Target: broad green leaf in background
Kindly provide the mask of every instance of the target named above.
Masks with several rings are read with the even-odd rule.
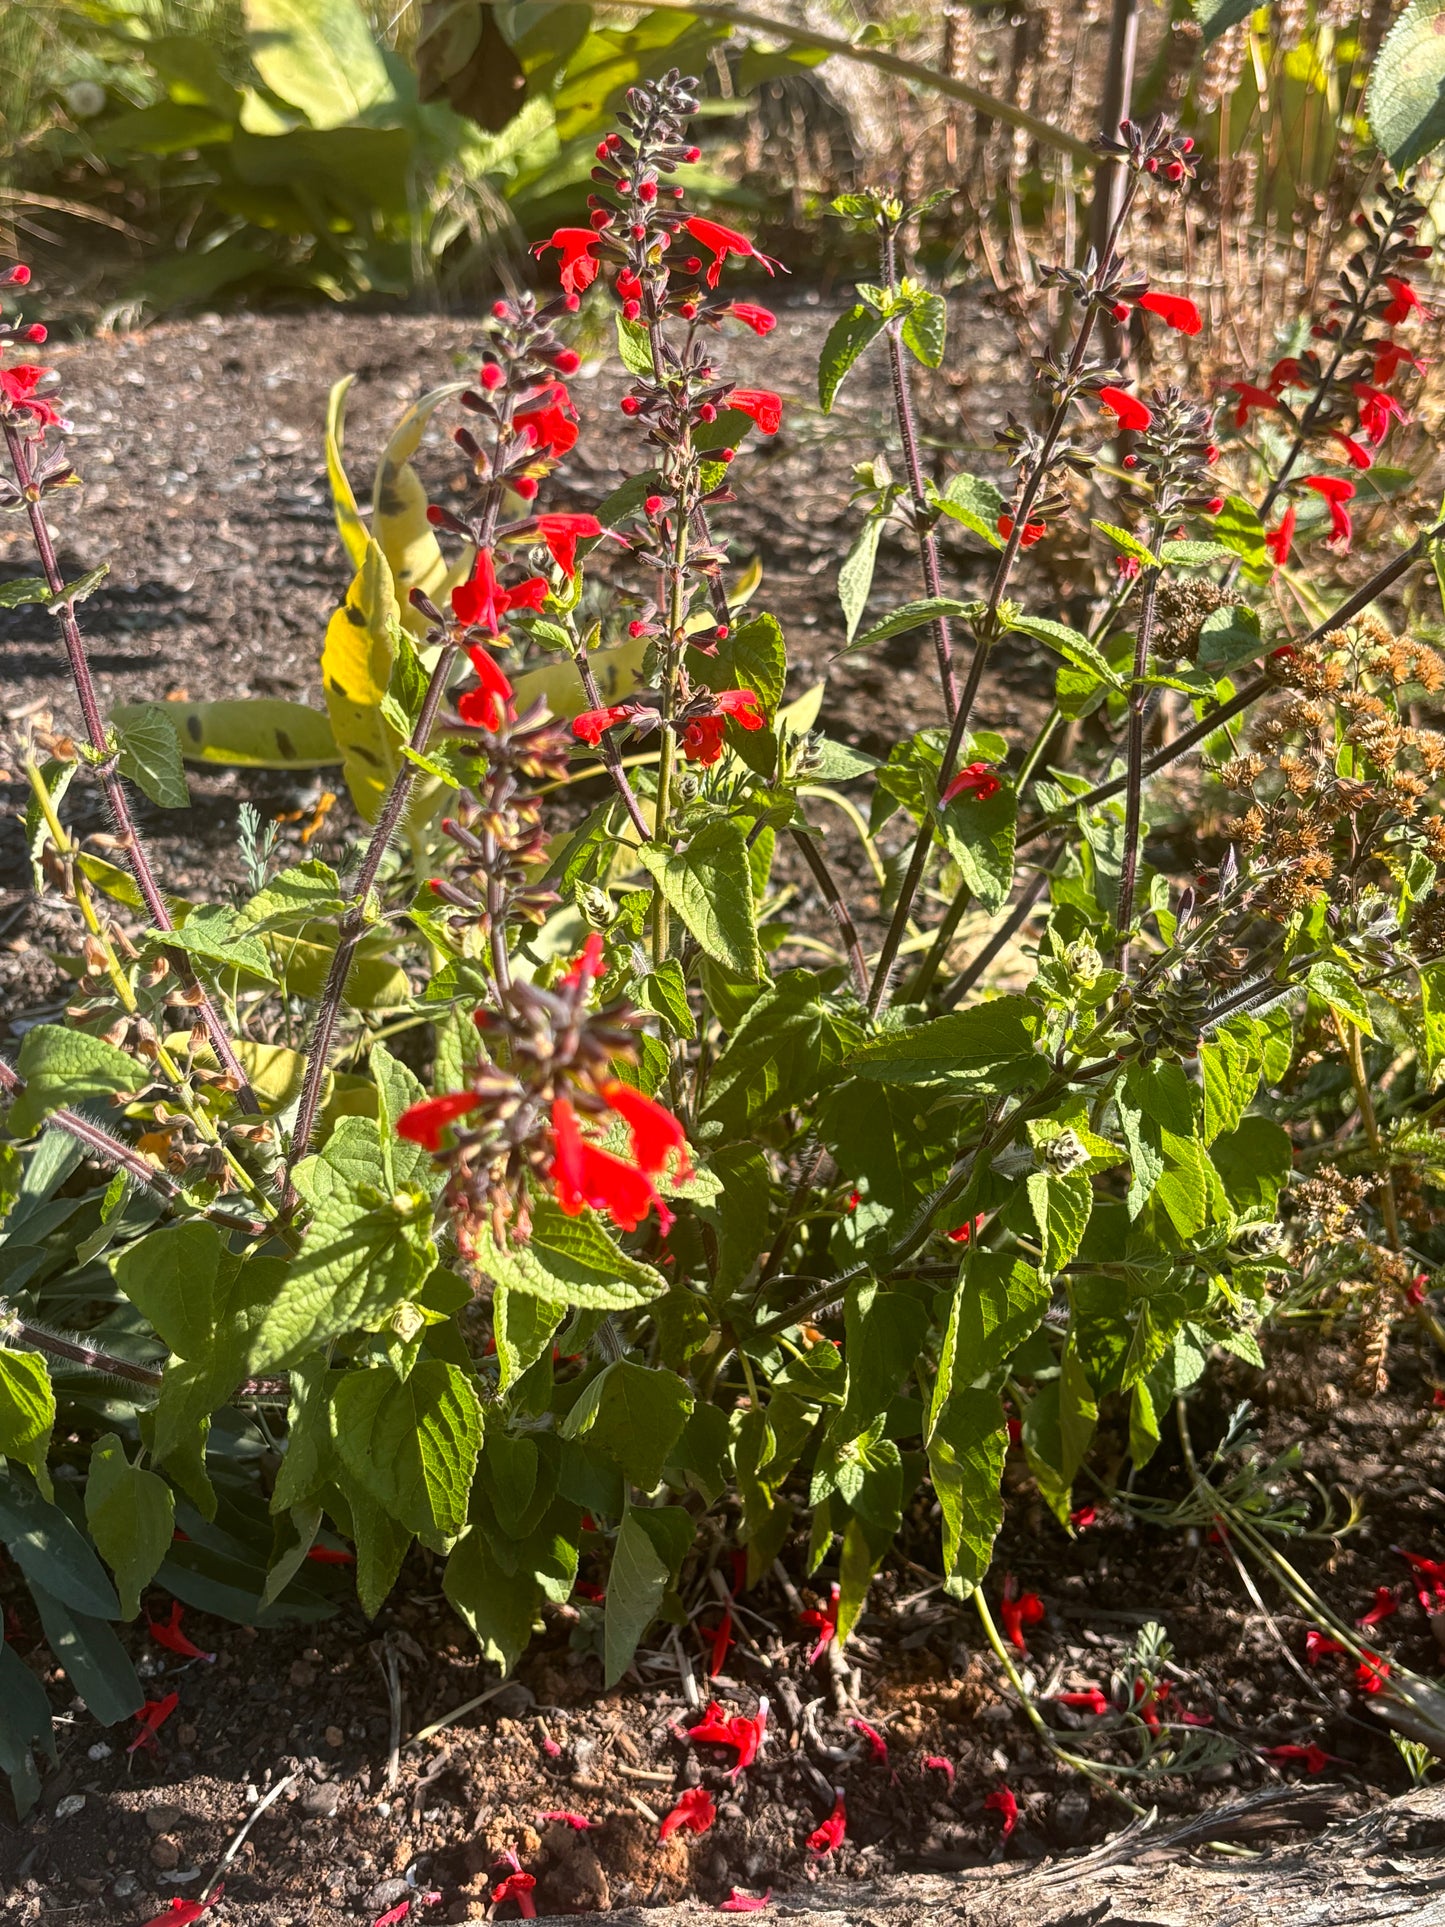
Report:
[[[386,1512],[415,1532],[455,1535],[466,1522],[468,1497],[482,1438],[482,1412],[470,1378],[459,1367],[436,1359],[421,1359],[402,1383],[389,1368],[345,1372],[338,1381],[331,1402],[333,1437],[337,1452],[353,1477]]]
[[[144,1081],[144,1072],[134,1059],[102,1039],[55,1024],[39,1024],[26,1031],[19,1050],[18,1069],[27,1082],[27,1090],[11,1104],[6,1127],[12,1136],[22,1139],[32,1134],[48,1114],[62,1106],[96,1104],[103,1115],[106,1100],[137,1090]]]
[[[341,128],[393,98],[393,89],[384,60],[363,11],[351,0],[245,0],[244,18],[252,61],[266,86],[284,102],[300,110],[315,130]]]
[[[396,424],[378,465],[373,491],[372,536],[381,549],[391,573],[394,597],[401,623],[417,638],[426,634],[429,620],[408,600],[415,587],[444,607],[451,589],[471,572],[472,550],[464,544],[453,563],[448,564],[427,516],[428,497],[411,461],[436,408],[465,390],[467,383],[451,382],[433,389],[405,411]]]
[[[943,1518],[943,1557],[948,1591],[967,1598],[989,1567],[993,1544],[1002,1521],[1001,1481],[1008,1440],[1002,1403],[997,1393],[965,1387],[954,1391],[943,1407],[928,1444],[930,1474]]]
[[[84,1699],[88,1712],[103,1725],[114,1725],[140,1711],[146,1695],[130,1659],[115,1632],[105,1619],[83,1614],[32,1581],[31,1592],[47,1644],[75,1691]]]
[[[741,823],[731,818],[708,823],[690,839],[684,851],[674,854],[646,845],[638,853],[668,904],[709,957],[746,979],[755,982],[761,975],[762,962],[755,925],[747,845]]]
[[[43,1360],[39,1354],[0,1348],[0,1457],[15,1460],[31,1469],[44,1495],[51,1496],[46,1461],[56,1414],[54,1392]]]
[[[604,1686],[615,1686],[633,1660],[640,1639],[656,1615],[669,1582],[669,1569],[634,1510],[627,1510],[616,1538],[608,1579],[604,1616]]]
[[[0,1483],[0,1540],[32,1588],[44,1587],[48,1593],[79,1613],[95,1619],[115,1619],[121,1614],[116,1592],[93,1548],[64,1511],[44,1498],[27,1476],[13,1473]]]
[[[164,707],[185,761],[225,766],[284,769],[309,769],[338,765],[343,758],[327,714],[302,703],[273,698],[167,702]],[[111,713],[118,727],[127,727],[132,719],[159,705],[119,704]]]
[[[58,1763],[58,1753],[53,1734],[49,1701],[40,1682],[9,1645],[0,1640],[0,1769],[9,1779],[18,1817],[23,1822],[40,1796],[40,1779],[34,1755],[36,1747],[45,1753],[53,1765]]]
[[[1193,0],[1193,11],[1202,31],[1205,46],[1212,43],[1233,27],[1247,20],[1256,9],[1256,0]]]
[[[1364,105],[1371,136],[1394,168],[1401,171],[1413,166],[1445,141],[1445,7],[1440,0],[1411,0],[1388,31],[1371,67]]]
[[[567,1216],[553,1198],[538,1195],[532,1203],[533,1231],[526,1245],[497,1244],[486,1227],[478,1228],[475,1257],[480,1273],[514,1293],[591,1310],[626,1310],[648,1302],[666,1292],[667,1282],[660,1272],[623,1252],[594,1213],[586,1209],[575,1217]]]
[[[177,809],[189,807],[190,798],[178,735],[167,704],[152,703],[131,706],[126,716],[113,719],[119,751],[118,768],[121,775],[136,783],[150,800],[162,808]]]
[[[374,823],[400,761],[399,738],[381,713],[393,662],[392,634],[401,619],[390,568],[378,542],[372,537],[344,601],[328,622],[321,660],[322,683],[333,733],[342,753],[345,778],[355,806],[365,822]]]
[[[531,1640],[534,1621],[541,1603],[541,1591],[533,1574],[519,1570],[509,1574],[500,1566],[482,1529],[472,1526],[450,1554],[443,1577],[443,1589],[449,1602],[470,1628],[479,1645],[483,1659],[497,1665],[505,1676],[511,1671]]]
[[[987,1001],[913,1026],[890,1029],[860,1047],[849,1060],[853,1075],[897,1084],[943,1082],[951,1089],[1000,1094],[1043,1082],[1048,1067],[1034,1045],[1042,1017],[1037,1007],[1023,998],[1011,997]]]
[[[175,1498],[168,1483],[157,1475],[129,1462],[119,1437],[105,1433],[92,1447],[85,1493],[86,1520],[95,1543],[114,1573],[123,1619],[133,1619],[139,1611],[140,1590],[151,1581],[170,1548],[174,1529]]]
[[[368,533],[344,464],[343,443],[346,400],[356,376],[349,374],[336,382],[329,391],[325,427],[325,459],[337,529],[353,570],[360,567],[365,555]]]

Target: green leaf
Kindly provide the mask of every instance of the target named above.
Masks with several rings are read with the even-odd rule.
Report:
[[[1331,960],[1321,960],[1310,967],[1306,980],[1309,990],[1331,1009],[1372,1039],[1376,1036],[1363,992],[1344,966]]]
[[[646,324],[638,320],[629,320],[619,313],[616,317],[616,331],[618,351],[625,368],[631,375],[651,377],[653,373],[653,362],[650,333]]]
[[[26,1477],[13,1473],[0,1483],[0,1539],[32,1588],[44,1587],[55,1598],[78,1612],[99,1620],[119,1617],[119,1601],[99,1559],[80,1531],[60,1508],[46,1500]]]
[[[94,1442],[85,1491],[86,1520],[99,1551],[114,1572],[120,1603],[120,1616],[128,1621],[138,1614],[141,1589],[150,1582],[169,1551],[173,1537],[175,1504],[171,1489],[164,1479],[129,1462],[119,1437],[107,1433]]]
[[[1087,1171],[1075,1171],[1060,1175],[1041,1170],[1030,1174],[1027,1181],[1028,1196],[1039,1231],[1044,1254],[1043,1268],[1056,1274],[1072,1261],[1078,1250],[1091,1215],[1093,1203],[1093,1187]]]
[[[819,398],[822,411],[829,413],[843,381],[858,358],[883,329],[884,318],[872,308],[859,302],[835,320],[824,343],[819,366]]]
[[[119,750],[118,773],[139,785],[144,794],[158,806],[172,809],[189,807],[190,798],[177,731],[162,704],[146,704],[132,708],[124,721],[113,724]]]
[[[980,1003],[913,1026],[890,1029],[853,1052],[849,1065],[854,1075],[893,1084],[946,1082],[951,1089],[997,1095],[1040,1084],[1047,1075],[1047,1063],[1035,1044],[1042,1017],[1037,1007],[1022,997],[1007,997]]]
[[[666,959],[661,966],[638,980],[634,991],[638,1004],[660,1016],[676,1036],[690,1038],[695,1035],[696,1025],[688,998],[686,982],[680,965],[676,959]]]
[[[351,1514],[356,1550],[356,1583],[358,1599],[367,1618],[376,1617],[396,1581],[413,1540],[412,1531],[372,1498],[371,1494],[343,1473],[340,1480]]]
[[[604,1615],[604,1687],[615,1686],[632,1662],[639,1642],[660,1607],[669,1582],[669,1569],[635,1510],[629,1509],[623,1518],[614,1547],[608,1579]]]
[[[674,1372],[621,1360],[608,1365],[587,1387],[560,1427],[563,1439],[583,1437],[610,1455],[633,1483],[650,1493],[661,1480],[662,1469],[684,1429],[694,1405],[694,1394]]]
[[[946,303],[942,296],[930,290],[923,290],[916,295],[902,327],[902,340],[920,363],[930,368],[938,368],[942,363],[945,346],[947,318]]]
[[[449,1602],[470,1628],[480,1647],[483,1659],[497,1665],[504,1675],[509,1674],[531,1641],[534,1621],[541,1603],[541,1591],[533,1574],[519,1569],[509,1574],[498,1563],[484,1531],[474,1526],[451,1553],[443,1577],[443,1589]]]
[[[1371,136],[1396,170],[1406,171],[1445,141],[1445,9],[1440,0],[1411,0],[1385,37],[1371,68],[1364,104]]]
[[[984,606],[976,601],[962,601],[954,597],[939,596],[920,598],[903,605],[852,641],[843,653],[852,653],[933,622],[940,618],[970,618]]]
[[[1002,1522],[1001,1479],[1009,1441],[1001,1399],[992,1391],[961,1389],[947,1399],[928,1444],[929,1471],[943,1518],[943,1559],[948,1591],[967,1598],[989,1568],[993,1544]]]
[[[532,1235],[525,1245],[497,1244],[484,1226],[477,1235],[476,1261],[480,1271],[513,1292],[592,1310],[626,1310],[649,1302],[667,1290],[667,1281],[658,1271],[623,1252],[593,1212],[585,1210],[575,1217],[565,1215],[554,1199],[544,1196],[534,1199]]]
[[[337,129],[360,119],[366,112],[391,100],[394,91],[382,56],[373,39],[365,15],[353,0],[245,0],[244,17],[251,58],[265,86],[283,101],[301,111],[315,130]]]
[[[255,935],[288,929],[298,929],[312,918],[338,917],[345,907],[337,874],[328,864],[315,859],[279,872],[241,908],[237,921],[238,932]]]
[[[1203,39],[1206,46],[1216,40],[1231,28],[1247,20],[1256,9],[1256,0],[1193,0],[1194,13],[1203,33]]]
[[[1164,564],[1172,567],[1201,568],[1232,562],[1234,552],[1224,544],[1211,541],[1184,539],[1165,543],[1161,546],[1160,559]]]
[[[1011,627],[1040,641],[1077,668],[1085,670],[1112,688],[1123,688],[1122,681],[1096,646],[1082,634],[1067,625],[1043,618],[1021,615],[1014,618]]]
[[[1293,1146],[1288,1134],[1272,1119],[1257,1115],[1246,1115],[1235,1130],[1216,1139],[1210,1150],[1210,1158],[1224,1185],[1229,1201],[1237,1211],[1262,1206],[1273,1209],[1280,1190],[1288,1182],[1293,1162]]]
[[[46,1461],[56,1414],[54,1391],[42,1358],[34,1353],[0,1349],[0,1456],[29,1466],[46,1498],[51,1496]]]
[[[858,1439],[889,1408],[913,1368],[926,1336],[929,1320],[927,1306],[905,1292],[881,1290],[871,1283],[850,1288],[845,1303],[845,1358],[847,1369],[847,1396],[830,1424],[827,1441],[834,1451]]]
[[[716,657],[695,656],[689,666],[694,680],[715,691],[751,688],[770,717],[783,698],[786,675],[786,652],[782,629],[774,616],[762,612],[737,625],[718,646]]]
[[[453,1363],[423,1357],[401,1382],[389,1368],[343,1373],[331,1399],[332,1436],[338,1455],[355,1481],[387,1513],[414,1532],[455,1536],[466,1522],[468,1498],[482,1439],[482,1412],[470,1377]]]
[[[27,604],[49,601],[51,594],[49,584],[42,578],[21,577],[0,583],[0,609],[9,609]]]
[[[885,522],[881,514],[873,513],[866,519],[855,542],[840,567],[837,580],[837,589],[846,624],[846,643],[852,644],[866,608],[875,571],[877,554]]]
[[[1146,566],[1158,567],[1161,559],[1142,541],[1127,529],[1096,519],[1091,524],[1102,533],[1123,553],[1133,557]]]
[[[32,1750],[38,1746],[55,1765],[59,1760],[53,1733],[49,1703],[40,1682],[10,1646],[0,1642],[0,1768],[9,1778],[18,1818],[23,1822],[40,1796],[40,1780]]]
[[[526,1290],[516,1290],[504,1284],[497,1284],[493,1297],[492,1312],[499,1368],[498,1392],[503,1395],[549,1348],[554,1334],[566,1316],[567,1306],[563,1300],[550,1300]]]
[[[956,1311],[949,1321],[953,1331],[953,1349],[945,1355],[949,1381],[958,1388],[995,1374],[1040,1325],[1051,1298],[1051,1285],[1022,1258],[1003,1252],[980,1249],[968,1252],[956,1294]]]
[[[1258,657],[1264,646],[1259,615],[1248,606],[1236,604],[1211,611],[1200,624],[1197,665],[1217,678],[1232,669]]]
[[[1012,786],[1004,785],[988,798],[963,793],[940,811],[940,824],[949,854],[959,870],[962,880],[981,909],[992,914],[1007,900],[1014,879],[1017,796]]]
[[[1001,549],[1004,542],[997,529],[998,519],[1004,508],[1004,498],[993,482],[961,470],[949,478],[943,490],[934,497],[936,505],[943,514],[967,527],[994,549]]]
[[[164,708],[186,760],[210,765],[284,769],[312,769],[338,764],[343,759],[326,713],[296,702],[273,697],[195,702],[166,702]],[[121,727],[150,705],[122,704],[113,707],[111,721]]]
[[[10,1106],[6,1129],[16,1138],[30,1137],[53,1110],[135,1092],[148,1080],[144,1068],[112,1044],[83,1032],[52,1024],[38,1024],[24,1033],[17,1066],[28,1087]]]
[[[266,983],[274,982],[271,962],[260,939],[242,930],[239,912],[229,907],[202,905],[192,911],[182,928],[164,932],[152,931],[147,935],[146,951],[181,950],[216,969],[241,971]]]
[[[1211,521],[1212,532],[1217,541],[1242,558],[1248,566],[1258,568],[1269,567],[1269,559],[1265,544],[1265,530],[1257,513],[1246,499],[1237,494],[1226,497],[1224,508]]]
[[[707,823],[678,855],[645,845],[638,854],[669,905],[709,957],[748,981],[757,981],[762,973],[762,960],[757,938],[747,846],[742,826],[732,818]]]
[[[80,1612],[33,1581],[31,1592],[48,1647],[65,1672],[73,1689],[83,1698],[90,1714],[103,1725],[114,1725],[140,1711],[146,1696],[131,1661],[112,1627],[105,1620]]]
[[[109,572],[109,562],[102,564],[63,586],[60,590],[48,598],[47,606],[52,614],[59,614],[68,606],[87,600],[101,584]]]

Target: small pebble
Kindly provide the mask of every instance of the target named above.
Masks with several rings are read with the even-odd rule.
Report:
[[[59,1821],[69,1819],[82,1811],[86,1805],[86,1794],[80,1793],[65,1795],[57,1802],[54,1812],[54,1818]]]
[[[344,1743],[345,1736],[341,1727],[333,1724],[325,1728],[324,1736],[325,1744],[333,1750],[341,1748]]]
[[[181,1856],[180,1845],[174,1837],[168,1834],[162,1834],[152,1844],[149,1855],[152,1865],[162,1871],[174,1870],[179,1864]]]

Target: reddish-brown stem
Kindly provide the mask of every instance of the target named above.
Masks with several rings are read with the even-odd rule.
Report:
[[[641,842],[648,843],[651,833],[621,761],[620,753],[609,732],[604,729],[600,739],[600,755]],[[584,645],[575,659],[589,709],[599,710],[605,707]]]
[[[908,480],[925,594],[935,600],[942,595],[939,556],[919,450],[918,434],[902,334],[903,316],[895,316],[886,324],[885,333],[889,357],[896,414]],[[951,722],[958,709],[959,695],[953,659],[950,623],[941,616],[932,625],[938,673],[947,715]],[[890,294],[897,290],[896,229],[891,223],[882,227],[881,260],[884,283]]]
[[[790,833],[821,891],[843,940],[859,995],[866,998],[869,984],[866,962],[851,915],[826,862],[810,835],[795,829]]]
[[[119,844],[154,927],[165,934],[174,930],[173,922],[132,818],[129,802],[109,738],[72,601],[67,598],[54,604],[85,729]],[[66,586],[31,465],[26,439],[13,422],[6,422],[4,431],[10,462],[25,504],[34,543],[52,598],[62,598]],[[185,952],[168,953],[176,972],[197,1002],[195,1008],[224,1070],[234,1082],[241,1106],[247,1113],[259,1113],[259,1104],[225,1027]]]

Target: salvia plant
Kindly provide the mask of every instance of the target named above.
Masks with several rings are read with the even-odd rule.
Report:
[[[7,319],[0,387],[8,508],[29,521],[41,573],[6,592],[49,607],[76,686],[77,735],[34,726],[24,749],[30,860],[78,917],[69,1008],[4,1063],[0,1534],[31,1587],[43,1633],[97,1718],[127,1719],[144,1695],[114,1630],[152,1583],[186,1605],[264,1624],[330,1612],[351,1586],[374,1615],[417,1544],[488,1658],[509,1669],[548,1621],[622,1676],[654,1622],[697,1619],[730,1543],[746,1550],[737,1586],[782,1563],[817,1586],[817,1654],[847,1639],[902,1525],[954,1595],[982,1603],[1011,1450],[1059,1522],[1143,1471],[1175,1404],[1221,1351],[1257,1365],[1266,1319],[1324,1312],[1357,1333],[1361,1382],[1373,1389],[1402,1319],[1440,1335],[1429,1293],[1443,1149],[1429,1092],[1445,1055],[1444,738],[1426,720],[1445,662],[1376,610],[1442,533],[1430,528],[1345,596],[1330,589],[1357,499],[1410,396],[1420,206],[1399,186],[1365,214],[1334,296],[1293,355],[1209,400],[1167,384],[1142,394],[1115,352],[1130,330],[1197,331],[1188,294],[1149,287],[1126,257],[1130,219],[1177,207],[1195,171],[1191,143],[1157,120],[1100,143],[1118,190],[1106,245],[1059,274],[1072,332],[1038,367],[1039,410],[1002,427],[1005,485],[926,460],[912,384],[946,355],[946,304],[898,265],[917,206],[850,195],[837,214],[877,240],[880,273],[829,333],[819,378],[824,411],[861,355],[887,357],[898,440],[855,476],[859,534],[840,578],[840,649],[911,635],[936,668],[943,723],[900,732],[884,762],[817,729],[818,693],[787,703],[785,637],[730,566],[725,516],[747,440],[779,431],[782,401],[728,375],[728,333],[775,323],[730,284],[782,272],[743,236],[687,207],[696,84],[675,73],[638,88],[597,152],[586,218],[537,250],[550,291],[496,302],[474,381],[428,395],[387,450],[370,527],[345,480],[337,397],[327,451],[353,581],[322,654],[328,726],[366,833],[341,874],[316,858],[285,868],[254,810],[243,818],[241,900],[178,900],[157,879],[130,798],[184,804],[184,705],[101,714],[81,630],[86,582],[62,579],[50,503],[75,483],[36,324]],[[612,301],[636,475],[591,513],[548,508],[552,479],[578,438],[572,315]],[[1109,560],[1088,628],[1028,606],[1038,558],[1087,515]],[[1022,645],[1057,657],[1053,709],[1028,747],[989,728],[990,663]],[[0,1758],[27,1802],[49,1734],[43,1694],[9,1647],[0,1652]],[[429,510],[406,457],[444,404],[473,489]],[[867,623],[874,557],[890,526],[917,554],[919,597]],[[882,876],[882,922],[849,905],[834,798]],[[83,839],[64,822],[68,786],[99,784],[112,831]],[[942,522],[972,537],[977,593],[951,593]],[[1129,1693],[1154,1706],[1158,1641],[1137,1655]],[[1028,1599],[1006,1584],[1000,1616],[1018,1645]],[[559,814],[558,790],[582,780],[591,809]]]

